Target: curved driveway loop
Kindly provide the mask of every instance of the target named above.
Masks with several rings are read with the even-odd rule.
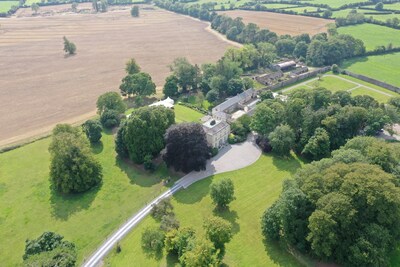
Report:
[[[206,170],[198,172],[192,172],[179,179],[173,186],[135,214],[123,225],[92,254],[89,259],[81,265],[85,267],[94,267],[101,263],[101,261],[116,244],[120,240],[128,233],[143,219],[149,214],[153,206],[163,199],[169,197],[182,188],[186,189],[189,186],[197,181],[213,175],[240,169],[248,166],[256,162],[261,155],[261,151],[255,144],[252,135],[248,140],[240,144],[228,145],[222,148],[217,156],[207,161]]]

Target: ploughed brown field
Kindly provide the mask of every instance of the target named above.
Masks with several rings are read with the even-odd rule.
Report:
[[[234,10],[232,11],[222,11],[217,14],[224,14],[233,18],[239,17],[243,18],[243,23],[253,23],[257,24],[261,28],[267,28],[271,31],[276,33],[280,35],[287,34],[294,35],[298,35],[304,33],[308,33],[313,35],[327,31],[327,24],[335,22],[332,20],[310,17],[295,15],[282,14],[271,12],[250,11],[242,10]]]
[[[0,41],[0,146],[49,131],[56,123],[81,121],[95,114],[95,103],[98,96],[104,92],[112,90],[118,91],[119,84],[124,75],[125,62],[133,56],[141,66],[143,71],[150,73],[157,86],[162,86],[170,71],[168,67],[176,57],[186,57],[193,63],[213,62],[221,57],[230,43],[207,28],[208,24],[183,16],[144,5],[139,18],[130,17],[130,7],[121,7],[107,13],[91,14],[78,14],[66,12],[70,5],[63,6],[47,7],[40,8],[41,15],[32,17],[30,9],[20,10],[16,17],[1,19]],[[65,36],[77,45],[77,55],[64,57],[62,36]],[[80,4],[79,9],[90,9],[90,5]]]

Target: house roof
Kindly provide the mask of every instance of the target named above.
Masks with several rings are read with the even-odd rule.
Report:
[[[206,134],[210,134],[212,135],[217,133],[227,127],[229,127],[229,124],[224,121],[219,121],[214,119],[210,119],[210,120],[204,123],[203,126],[204,131],[205,129]],[[215,121],[215,124],[211,125],[212,121]]]
[[[285,68],[293,66],[297,65],[296,64],[296,62],[294,61],[285,61],[287,62],[282,62],[275,65],[280,68]]]
[[[255,90],[252,88],[251,88],[233,97],[228,99],[222,103],[212,109],[213,114],[214,112],[223,111],[240,102],[240,101],[245,99],[254,94]]]

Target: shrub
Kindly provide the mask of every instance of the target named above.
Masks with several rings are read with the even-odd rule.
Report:
[[[114,110],[106,110],[101,114],[100,119],[100,121],[103,127],[109,129],[114,127],[119,126],[120,122],[120,116],[118,111]]]
[[[135,5],[131,8],[131,16],[134,17],[139,17],[139,6]]]
[[[65,36],[63,37],[64,43],[64,51],[70,55],[71,55],[75,54],[76,50],[76,45],[68,40]]]
[[[338,65],[334,64],[332,66],[332,72],[335,74],[339,74],[340,73],[340,69],[339,69]]]
[[[153,228],[146,228],[142,234],[142,236],[141,241],[143,250],[148,253],[151,254],[159,254],[161,253],[164,246],[165,233],[160,230],[161,229]]]
[[[153,171],[155,168],[155,166],[152,160],[152,156],[150,155],[146,155],[144,158],[144,168],[147,170]]]
[[[161,220],[164,216],[173,215],[173,207],[171,203],[169,198],[165,198],[161,200],[155,205],[154,205],[151,211],[151,215],[154,219],[159,220]]]
[[[102,136],[101,130],[102,132],[101,124],[96,120],[87,120],[82,126],[83,130],[86,135],[88,139],[91,143],[95,143],[99,142]]]

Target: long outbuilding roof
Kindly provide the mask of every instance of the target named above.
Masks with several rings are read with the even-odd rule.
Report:
[[[242,100],[246,99],[249,97],[254,94],[255,90],[252,88],[249,89],[233,97],[228,99],[222,103],[212,109],[213,114],[214,113],[226,110],[227,109],[238,103]]]

